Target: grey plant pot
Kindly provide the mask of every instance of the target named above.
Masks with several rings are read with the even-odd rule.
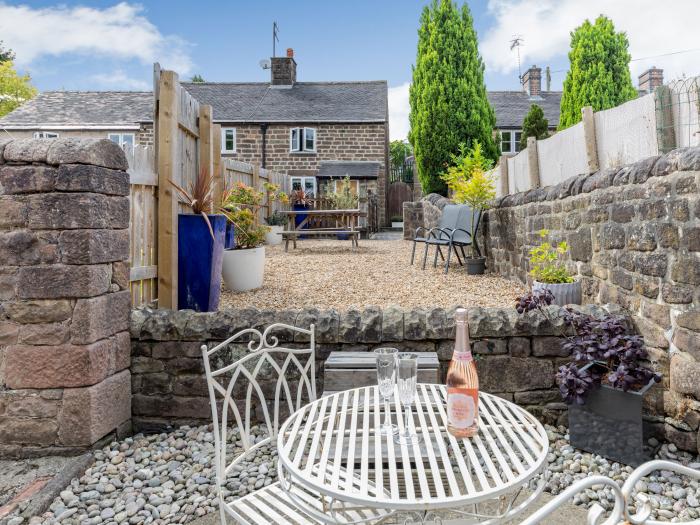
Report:
[[[468,257],[464,259],[468,276],[469,275],[480,275],[485,273],[485,269],[486,257]]]
[[[554,304],[561,306],[565,306],[569,304],[573,304],[580,305],[582,302],[582,293],[580,281],[575,281],[572,283],[558,283],[556,284],[542,283],[538,281],[534,281],[532,286],[533,292],[542,289],[549,289],[554,296]]]
[[[653,380],[640,390],[626,392],[604,384],[589,393],[584,405],[568,405],[568,419],[571,445],[576,448],[590,452],[627,465],[636,466],[650,459],[650,453],[644,447],[642,408],[644,395],[653,384]],[[595,365],[590,363],[585,368]]]

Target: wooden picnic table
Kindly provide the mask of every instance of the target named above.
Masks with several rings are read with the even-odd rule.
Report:
[[[354,248],[359,247],[359,218],[368,216],[366,212],[355,209],[347,209],[345,210],[290,210],[281,212],[289,216],[292,228],[281,232],[282,237],[285,241],[285,251],[288,251],[289,240],[293,241],[293,246],[296,250],[296,240],[301,235],[348,235]],[[297,225],[295,219],[297,215],[305,215],[304,219]]]

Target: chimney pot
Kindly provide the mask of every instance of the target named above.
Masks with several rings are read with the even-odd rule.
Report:
[[[289,58],[293,58],[294,57],[294,53],[293,48],[287,48],[286,52],[286,56]]]
[[[653,66],[638,76],[639,89],[648,93],[652,92],[659,86],[663,85],[663,69],[657,68]]]

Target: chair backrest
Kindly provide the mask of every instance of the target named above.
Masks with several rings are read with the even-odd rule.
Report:
[[[460,211],[460,205],[451,204],[444,207],[439,221],[438,227],[442,229],[443,228],[447,228],[454,229],[458,223]]]
[[[474,235],[476,235],[480,217],[480,210],[473,210],[469,205],[459,205],[459,217],[455,227],[469,232],[469,234],[459,231],[453,237],[455,241],[465,243],[471,243],[471,239],[470,235],[473,221],[475,225]]]
[[[279,323],[268,326],[262,333],[255,329],[244,329],[209,350],[205,344],[201,346],[214,426],[217,476],[222,483],[233,466],[254,450],[265,445],[276,438],[280,425],[280,408],[293,413],[306,403],[316,399],[314,324],[308,330]],[[227,464],[226,456],[229,428],[229,412],[238,428],[243,451]],[[276,330],[283,330],[290,334],[305,334],[309,340],[309,346],[304,348],[290,348],[279,346],[279,339],[270,333]],[[267,431],[267,437],[257,441],[251,438],[252,415],[257,415],[259,422]],[[287,374],[295,374],[291,386]],[[265,392],[274,399],[266,399]],[[270,411],[270,400],[272,405],[272,415]]]

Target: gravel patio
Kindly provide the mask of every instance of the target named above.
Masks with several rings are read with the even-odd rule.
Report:
[[[296,250],[290,248],[286,254],[283,246],[266,247],[266,260],[264,286],[260,289],[243,293],[233,293],[223,288],[220,309],[249,307],[282,309],[308,307],[345,309],[372,305],[383,307],[392,304],[407,308],[416,307],[451,307],[457,305],[491,307],[510,307],[525,288],[520,284],[493,275],[469,276],[454,257],[448,274],[444,275],[441,268],[433,269],[431,257],[425,271],[421,270],[422,248],[418,247],[415,265],[409,265],[412,242],[401,240],[362,240],[358,251],[353,251],[349,241],[326,240],[300,240]]]

